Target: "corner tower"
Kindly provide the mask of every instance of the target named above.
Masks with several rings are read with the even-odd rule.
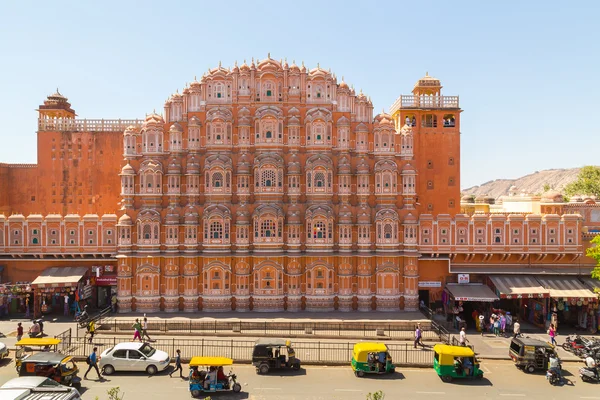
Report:
[[[460,212],[460,117],[459,96],[445,96],[441,94],[442,85],[438,79],[429,76],[427,72],[424,77],[418,80],[412,91],[412,95],[401,95],[390,108],[394,119],[396,130],[399,131],[406,125],[412,128],[414,139],[413,149],[414,153],[414,161],[418,176],[416,184],[416,208],[419,214],[447,214],[454,215]]]

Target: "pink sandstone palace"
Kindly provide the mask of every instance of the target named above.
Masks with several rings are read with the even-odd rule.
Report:
[[[600,207],[593,198],[575,198],[566,203],[556,191],[539,196],[512,193],[499,204],[487,197],[460,197],[460,98],[442,95],[440,81],[428,75],[418,80],[410,95],[401,95],[387,113],[374,115],[371,99],[321,67],[311,69],[268,58],[259,62],[212,69],[167,100],[162,114],[153,113],[140,120],[79,120],[67,99],[57,91],[39,107],[38,165],[0,164],[0,261],[2,282],[27,286],[37,314],[56,306],[56,297],[66,294],[106,303],[110,290],[118,295],[119,312],[310,311],[417,310],[420,303],[447,307],[451,301],[471,302],[508,301],[537,301],[545,311],[561,301],[597,311],[597,300],[586,283],[594,262],[583,255],[594,230],[600,227]]]

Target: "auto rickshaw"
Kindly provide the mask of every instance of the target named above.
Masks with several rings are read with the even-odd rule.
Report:
[[[434,369],[444,382],[449,382],[456,378],[461,379],[479,379],[483,378],[483,371],[480,370],[480,365],[472,349],[468,347],[460,346],[454,346],[442,344],[438,344],[433,347],[434,353],[434,358],[433,365]]]
[[[301,363],[299,359],[295,357],[295,352],[289,340],[278,339],[260,338],[255,344],[252,357],[252,365],[256,367],[257,372],[261,374],[267,374],[270,369],[288,369],[299,370]]]
[[[546,370],[548,365],[549,360],[552,355],[556,355],[555,346],[548,342],[530,338],[512,338],[509,350],[509,355],[514,362],[516,367],[531,374],[537,370]]]
[[[17,349],[15,353],[15,367],[18,373],[21,366],[21,362],[28,357],[37,352],[41,352],[56,351],[57,345],[63,342],[59,339],[53,338],[23,338],[14,345]]]
[[[19,376],[42,376],[52,379],[61,384],[67,386],[72,386],[77,389],[81,389],[81,379],[77,376],[79,369],[71,356],[66,356],[62,354],[53,352],[39,352],[21,360],[21,366],[19,369]]]
[[[395,373],[395,367],[386,345],[382,343],[366,342],[361,342],[354,345],[353,353],[351,363],[352,369],[357,377],[361,377],[367,374],[374,374]]]
[[[241,386],[237,381],[237,376],[230,371],[224,380],[219,380],[217,375],[219,367],[229,366],[233,364],[233,359],[222,357],[193,357],[189,364],[190,370],[189,383],[189,387],[192,397],[197,398],[203,393],[210,393],[226,391],[232,391],[236,393],[241,392]]]

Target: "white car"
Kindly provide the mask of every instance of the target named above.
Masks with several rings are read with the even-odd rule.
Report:
[[[11,379],[1,386],[1,388],[33,388],[46,387],[57,388],[59,387],[64,388],[66,387],[53,380],[49,378],[37,376],[29,376],[25,377],[19,377]]]
[[[9,353],[9,349],[8,348],[4,343],[0,343],[0,360],[4,358],[8,357]]]
[[[170,364],[170,356],[165,352],[155,349],[147,343],[129,342],[124,343],[120,343],[113,347],[106,350],[100,354],[99,365],[105,375],[110,375],[117,371],[144,371],[151,375],[153,375],[168,368]]]

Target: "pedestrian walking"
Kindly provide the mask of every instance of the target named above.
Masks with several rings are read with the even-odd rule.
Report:
[[[111,300],[111,309],[112,313],[116,313],[117,307],[117,295],[115,294],[113,294]]]
[[[97,354],[98,347],[94,347],[92,353],[87,357],[86,361],[88,365],[88,369],[84,375],[84,379],[87,379],[87,375],[93,367],[97,372],[98,378],[100,381],[102,379],[97,363],[98,359]]]
[[[68,294],[65,294],[64,297],[64,316],[69,316],[70,312],[69,303],[69,298]]]
[[[555,338],[557,334],[554,324],[551,323],[547,332],[550,338],[550,340],[553,345],[557,345]]]
[[[147,319],[145,316],[142,323],[142,332],[141,337],[143,340],[146,336],[150,342],[152,340],[148,334],[148,324]]]
[[[24,330],[22,325],[23,324],[19,322],[17,328],[17,334],[16,338],[18,343],[22,338]]]
[[[88,324],[87,329],[90,336],[88,340],[89,343],[92,343],[93,338],[96,330],[95,323],[92,319]]]
[[[418,344],[424,348],[425,346],[422,342],[422,331],[420,325],[421,324],[417,324],[415,331],[415,335],[414,348],[417,348],[417,344]]]
[[[506,319],[505,314],[501,314],[500,319],[500,327],[502,335],[504,335],[506,327]]]
[[[459,335],[459,342],[461,346],[466,346],[466,332],[464,327],[462,327],[460,332]]]
[[[498,318],[497,317],[494,321],[493,325],[494,329],[494,333],[496,337],[498,337],[500,333],[500,322]]]
[[[177,349],[176,351],[175,366],[175,370],[170,373],[170,377],[172,377],[172,374],[178,371],[180,372],[180,376],[182,379],[184,378],[182,373],[183,371],[181,363],[181,353],[180,349]]]
[[[485,329],[485,317],[483,313],[481,313],[478,318],[479,318],[479,325],[481,333],[481,336],[483,336]]]
[[[513,328],[514,338],[518,337],[521,333],[520,326],[520,324],[517,318],[514,322]]]
[[[142,343],[141,333],[142,329],[142,327],[137,317],[135,321],[135,322],[132,326],[133,329],[134,327],[134,334],[133,341],[135,341],[137,337]]]
[[[25,301],[26,307],[25,319],[30,317],[29,300],[29,295],[28,293]]]

